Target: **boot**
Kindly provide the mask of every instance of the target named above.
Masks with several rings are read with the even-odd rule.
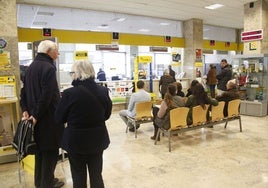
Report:
[[[154,135],[151,137],[149,137],[153,140],[155,140],[156,136],[157,136],[158,128],[155,127],[154,130]],[[158,141],[160,141],[160,134],[157,140]]]

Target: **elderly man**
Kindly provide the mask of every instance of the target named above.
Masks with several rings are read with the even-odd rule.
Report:
[[[38,150],[35,155],[35,165],[34,182],[36,187],[45,188],[61,187],[65,184],[54,177],[54,171],[56,167],[59,152],[59,148],[62,136],[63,129],[63,125],[57,124],[54,119],[54,113],[60,98],[60,94],[56,77],[56,72],[55,61],[58,57],[59,54],[57,44],[49,40],[43,40],[38,47],[38,53],[31,65],[28,68],[25,75],[24,87],[21,92],[21,106],[23,119],[27,119],[33,122],[35,132],[34,136],[38,147]]]

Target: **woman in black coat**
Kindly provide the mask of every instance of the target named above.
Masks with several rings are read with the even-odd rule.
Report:
[[[106,120],[111,116],[112,104],[107,88],[96,84],[94,80],[95,74],[92,64],[85,60],[79,60],[74,63],[71,74],[73,80],[72,84],[74,87],[64,90],[62,97],[56,111],[55,116],[58,123],[67,123],[63,135],[62,148],[68,152],[68,154],[71,170],[73,181],[73,188],[87,188],[87,168],[89,172],[90,182],[90,188],[103,188],[104,185],[102,177],[103,151],[108,147],[110,142],[108,132],[105,123]]]

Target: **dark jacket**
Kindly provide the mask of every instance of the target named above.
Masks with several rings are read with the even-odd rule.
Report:
[[[218,96],[216,96],[216,100],[221,101],[225,101],[224,111],[224,115],[225,117],[228,116],[228,105],[229,101],[236,99],[240,99],[240,97],[239,93],[237,89],[230,89],[232,90],[228,90],[222,93],[222,95]]]
[[[54,113],[60,98],[60,94],[56,78],[56,69],[54,64],[53,59],[46,54],[42,53],[38,53],[32,64],[29,66],[26,72],[24,84],[24,87],[21,91],[21,105],[22,111],[26,111],[36,119],[37,119],[37,123],[35,126],[35,139],[37,143],[39,150],[42,151],[54,150],[59,148],[63,130],[63,125],[57,124],[54,118]]]
[[[57,109],[55,115],[57,122],[62,123],[66,123],[67,121],[67,126],[64,130],[62,145],[62,148],[69,153],[83,154],[87,154],[102,151],[108,147],[110,142],[108,132],[105,123],[106,120],[110,117],[112,109],[112,104],[111,100],[109,96],[108,89],[102,86],[96,84],[93,79],[87,79],[83,81],[76,80],[72,83],[74,87],[64,90],[63,94]]]
[[[170,83],[174,83],[175,81],[173,77],[169,75],[164,75],[162,76],[161,77],[159,83],[160,94],[161,93],[163,95],[167,92],[167,88]]]
[[[227,64],[226,66],[221,69],[221,71],[216,77],[218,81],[217,88],[221,90],[225,91],[227,90],[226,85],[228,81],[232,79],[232,71],[230,65]]]

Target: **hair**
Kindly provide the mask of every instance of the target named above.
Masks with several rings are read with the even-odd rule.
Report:
[[[193,90],[192,93],[195,97],[198,105],[200,105],[204,108],[202,109],[205,109],[205,104],[209,103],[208,102],[208,98],[207,93],[206,93],[204,88],[202,84],[199,83],[195,85]]]
[[[169,75],[169,69],[165,69],[164,71],[164,75]]]
[[[137,88],[140,89],[144,88],[145,83],[141,80],[140,79],[137,83]]]
[[[168,107],[169,108],[170,108],[174,107],[173,96],[175,96],[177,91],[177,88],[176,83],[172,83],[168,85],[166,94],[165,95],[164,100],[166,103]]]
[[[47,53],[52,50],[56,50],[57,48],[57,44],[55,42],[48,40],[44,40],[43,42],[42,40],[38,46],[38,48],[37,52],[40,53]]]
[[[236,80],[234,79],[230,80],[229,80],[226,85],[227,89],[230,90],[234,90],[238,89],[238,85],[236,84]]]
[[[213,64],[210,64],[210,68],[215,68]]]
[[[193,80],[191,83],[190,88],[192,88],[197,84],[199,83],[197,80]]]
[[[182,84],[180,82],[176,82],[177,87],[177,91],[181,91],[182,89]]]
[[[223,62],[227,63],[227,60],[226,59],[222,59],[221,62]]]
[[[95,73],[93,65],[87,60],[79,60],[75,61],[72,67],[72,72],[73,70],[74,74],[73,78],[76,80],[76,79],[83,80],[90,78],[96,79],[95,78]]]

